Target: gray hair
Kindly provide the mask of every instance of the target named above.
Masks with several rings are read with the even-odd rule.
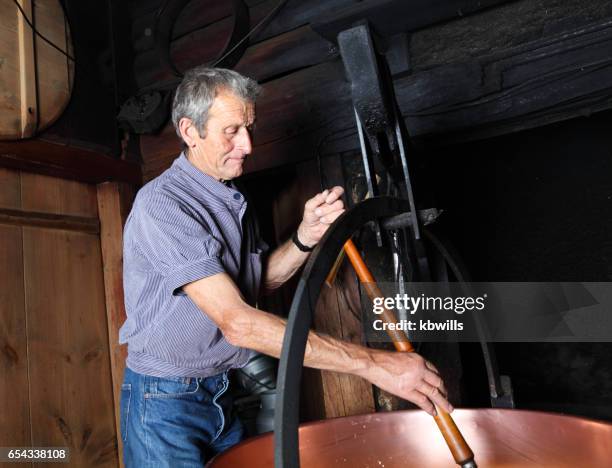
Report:
[[[215,98],[221,90],[227,90],[245,101],[254,103],[262,88],[255,81],[232,70],[220,68],[212,68],[205,66],[198,66],[186,72],[182,81],[177,88],[174,95],[172,107],[172,121],[178,136],[180,137],[179,122],[182,118],[190,118],[201,136],[205,138],[205,129],[208,118],[208,114]]]

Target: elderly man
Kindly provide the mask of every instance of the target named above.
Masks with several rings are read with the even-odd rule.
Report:
[[[303,219],[294,236],[269,255],[264,255],[267,247],[258,237],[246,200],[232,181],[242,174],[244,160],[252,151],[250,132],[255,119],[255,100],[260,88],[254,81],[230,70],[199,67],[188,72],[175,92],[172,113],[173,123],[185,149],[168,170],[139,190],[124,231],[124,282],[127,319],[120,332],[120,342],[129,344],[126,370],[121,397],[121,429],[126,467],[201,467],[208,457],[238,443],[242,435],[241,424],[230,415],[231,401],[227,395],[229,370],[245,365],[252,350],[279,357],[286,321],[254,307],[260,288],[271,290],[285,283],[299,268],[332,222],[343,212],[342,188],[335,187],[317,194],[305,203]],[[357,375],[434,413],[434,404],[452,412],[436,369],[417,354],[402,354],[370,349],[311,332],[308,339],[304,365]]]

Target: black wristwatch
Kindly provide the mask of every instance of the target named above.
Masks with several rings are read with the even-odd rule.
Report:
[[[306,246],[299,241],[297,231],[295,231],[292,237],[292,241],[300,251],[305,252],[310,252],[314,250],[314,246],[310,247]]]

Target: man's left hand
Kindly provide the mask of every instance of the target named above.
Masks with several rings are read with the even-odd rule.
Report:
[[[317,244],[332,223],[345,211],[342,199],[340,198],[344,192],[343,188],[339,186],[327,189],[311,198],[305,204],[303,219],[297,231],[299,241],[306,246],[311,247]]]

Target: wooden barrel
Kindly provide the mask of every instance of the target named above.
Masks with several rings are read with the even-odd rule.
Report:
[[[59,0],[17,0],[21,11],[13,0],[0,0],[0,139],[5,140],[17,139],[30,137],[52,124],[62,113],[70,99],[74,73],[74,62],[64,54],[50,45],[34,32],[30,22],[37,31],[69,56],[73,56],[73,51],[68,24]]]

